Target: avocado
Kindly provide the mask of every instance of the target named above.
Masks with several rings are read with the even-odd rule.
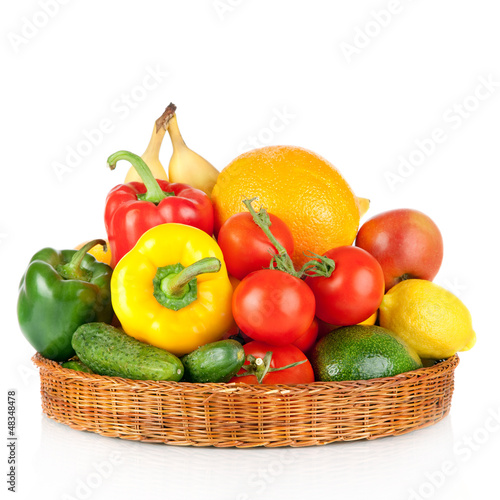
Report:
[[[422,367],[422,362],[414,350],[408,346],[392,332],[388,329],[373,325],[353,325],[335,329],[318,341],[311,355],[311,361],[317,381],[331,381],[364,380],[392,376]]]

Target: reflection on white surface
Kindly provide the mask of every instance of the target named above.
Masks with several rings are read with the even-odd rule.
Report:
[[[347,491],[352,491],[352,498],[411,500],[411,490],[418,492],[418,488],[426,478],[422,472],[438,470],[443,462],[453,457],[453,436],[450,417],[429,428],[396,437],[385,438],[372,441],[359,441],[304,448],[250,449],[226,449],[183,447],[127,441],[74,430],[43,416],[41,424],[41,440],[35,458],[39,478],[33,478],[37,493],[51,492],[53,497],[64,499],[105,498],[112,494],[125,499],[133,498],[140,494],[144,498],[182,494],[183,499],[208,498],[243,500],[271,498],[295,498],[328,492],[330,498],[338,493],[342,499]],[[440,495],[456,482],[456,476],[438,487]],[[53,477],[57,470],[58,482],[48,480]]]

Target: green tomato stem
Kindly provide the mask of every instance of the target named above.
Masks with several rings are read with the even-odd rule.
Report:
[[[301,273],[296,271],[292,260],[285,249],[272,233],[270,229],[269,229],[272,224],[267,212],[262,206],[257,213],[251,203],[258,199],[254,197],[255,198],[242,200],[243,202],[252,216],[254,222],[265,234],[273,246],[275,247],[277,254],[273,255],[270,264],[270,269],[278,269],[299,278],[301,277]]]
[[[247,356],[248,365],[243,366],[244,373],[236,375],[238,377],[253,375],[255,376],[259,384],[262,384],[265,377],[268,373],[280,371],[288,369],[299,365],[305,362],[307,360],[304,360],[292,363],[279,368],[274,368],[270,367],[273,353],[272,351],[268,351],[263,358],[257,358],[251,354]]]
[[[330,258],[310,252],[313,259],[305,263],[299,271],[296,270],[291,259],[286,250],[275,237],[270,230],[271,222],[267,212],[262,206],[257,213],[251,204],[258,198],[254,198],[242,200],[252,216],[255,224],[263,231],[278,253],[273,255],[270,264],[270,269],[275,269],[283,271],[297,278],[301,279],[307,276],[320,277],[330,277],[335,268],[335,262]]]
[[[303,275],[310,277],[322,277],[329,278],[335,269],[335,262],[328,257],[319,255],[309,251],[309,255],[313,257],[313,259],[307,262],[303,267],[301,271]]]

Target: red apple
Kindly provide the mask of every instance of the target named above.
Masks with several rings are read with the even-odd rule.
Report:
[[[443,242],[441,233],[435,223],[426,215],[419,211],[411,209],[396,209],[378,214],[363,224],[358,233],[355,244],[373,255],[379,262],[384,273],[386,291],[404,279],[416,278],[432,281],[439,270],[443,257]]]

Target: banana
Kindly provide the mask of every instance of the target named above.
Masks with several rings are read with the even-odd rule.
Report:
[[[176,107],[171,102],[160,117],[156,120],[149,144],[141,157],[151,170],[155,178],[159,179],[168,180],[168,176],[164,168],[159,159],[159,153],[166,130],[165,126],[174,114]],[[125,179],[125,183],[133,181],[142,182],[134,167],[131,167],[128,172]]]
[[[202,157],[187,147],[180,133],[175,113],[163,126],[168,130],[173,146],[173,153],[169,165],[169,177],[171,182],[175,182],[184,183],[203,191],[211,198],[212,189],[216,182],[219,172],[214,166]]]

